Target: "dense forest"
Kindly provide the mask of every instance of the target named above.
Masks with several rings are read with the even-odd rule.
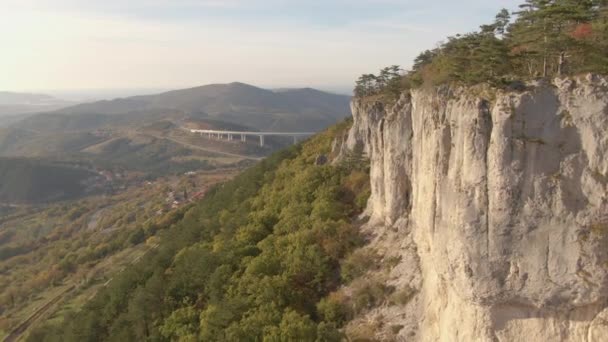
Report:
[[[531,79],[572,75],[589,72],[600,73],[608,73],[608,0],[526,0],[513,14],[504,9],[497,14],[494,22],[480,27],[479,31],[451,37],[434,49],[422,52],[415,60],[411,70],[404,73],[396,66],[386,67],[378,75],[370,74],[362,75],[357,82],[354,93],[360,97],[381,94],[387,94],[396,97],[405,89],[449,83],[457,83],[471,85],[485,82],[497,87],[512,86]]]
[[[211,190],[203,200],[185,213],[181,221],[159,234],[161,245],[146,255],[136,266],[128,268],[114,279],[77,313],[66,315],[62,324],[42,326],[29,336],[29,341],[57,341],[144,340],[217,341],[274,340],[337,341],[343,338],[339,329],[356,303],[323,299],[353,274],[353,267],[343,267],[352,251],[363,243],[354,219],[362,210],[369,195],[367,162],[358,154],[354,154],[338,165],[326,164],[320,156],[329,154],[334,137],[349,127],[347,122],[306,142],[272,156],[228,182]],[[356,307],[363,307],[371,301],[368,288],[363,288]]]

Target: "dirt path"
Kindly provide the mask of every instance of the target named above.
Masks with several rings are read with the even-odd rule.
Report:
[[[98,210],[90,217],[88,222],[87,225],[87,229],[91,231],[95,230],[97,227],[102,215],[106,212],[108,208],[106,207],[105,207]]]

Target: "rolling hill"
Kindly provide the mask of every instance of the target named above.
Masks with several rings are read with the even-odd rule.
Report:
[[[349,96],[332,94],[312,89],[290,89],[275,91],[264,89],[241,83],[231,83],[229,84],[215,84],[180,90],[171,91],[155,95],[138,96],[77,105],[55,112],[53,116],[38,116],[30,118],[23,124],[42,126],[42,122],[49,120],[62,120],[69,127],[74,126],[69,122],[76,121],[82,126],[82,120],[89,122],[93,125],[99,124],[99,120],[105,120],[104,123],[126,121],[130,118],[141,120],[148,116],[158,117],[158,113],[171,114],[182,117],[199,118],[208,118],[248,126],[258,130],[295,131],[318,131],[349,115]],[[115,114],[121,114],[121,119],[116,118]],[[101,114],[104,119],[100,119]]]
[[[240,83],[210,85],[187,89],[171,91],[155,95],[138,96],[76,105],[52,112],[30,115],[13,124],[0,128],[0,157],[36,157],[64,160],[85,160],[104,167],[114,166],[156,174],[185,171],[202,167],[221,167],[235,164],[245,159],[258,158],[292,143],[291,139],[268,138],[264,147],[252,139],[245,143],[221,141],[192,136],[184,128],[202,128],[223,130],[272,131],[318,131],[335,123],[349,114],[349,97],[310,89],[296,89],[268,90]]]

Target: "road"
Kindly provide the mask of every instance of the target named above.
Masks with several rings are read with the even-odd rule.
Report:
[[[256,160],[258,161],[264,158],[242,155],[228,152],[219,151],[201,147],[196,145],[177,140],[169,137],[157,135],[149,133],[144,133],[138,132],[139,134],[146,135],[159,139],[164,139],[184,146],[189,148],[198,150],[210,153],[213,153],[233,157],[244,159]]]
[[[189,129],[181,128],[193,133],[210,134],[214,134],[229,135],[227,134],[236,135],[261,136],[295,136],[299,137],[306,136],[311,136],[317,134],[314,132],[267,132],[245,131],[235,131],[215,130],[193,129]]]

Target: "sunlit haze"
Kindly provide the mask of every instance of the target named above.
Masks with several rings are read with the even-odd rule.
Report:
[[[211,83],[240,81],[267,87],[309,86],[338,91],[347,91],[357,75],[391,64],[409,65],[416,54],[426,48],[431,48],[448,35],[468,31],[490,20],[501,7],[513,8],[517,2],[512,0],[487,1],[483,0],[450,1],[440,0],[313,0],[301,1],[267,0],[106,0],[0,0],[0,90],[18,91],[146,88],[151,89],[168,89]]]

